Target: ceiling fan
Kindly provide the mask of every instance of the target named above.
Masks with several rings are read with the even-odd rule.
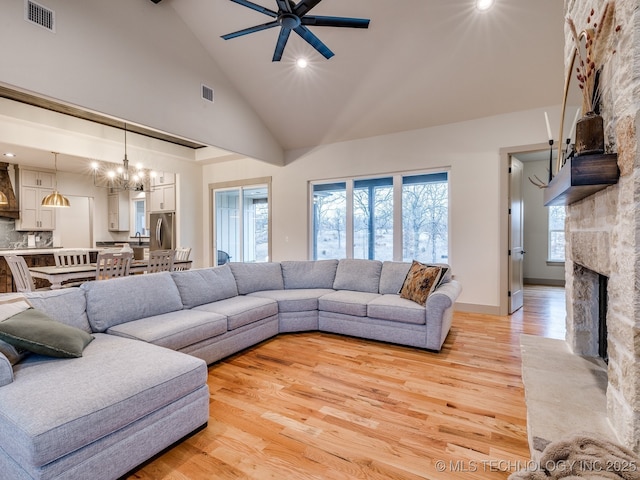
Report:
[[[272,61],[280,61],[290,34],[292,30],[295,32],[327,59],[335,55],[324,43],[309,30],[306,26],[328,26],[335,27],[368,28],[370,20],[358,18],[307,15],[309,11],[323,0],[301,0],[297,4],[291,0],[276,0],[278,10],[274,11],[247,0],[230,0],[233,2],[262,13],[275,19],[274,21],[233,32],[222,36],[226,40],[280,26],[281,28]]]

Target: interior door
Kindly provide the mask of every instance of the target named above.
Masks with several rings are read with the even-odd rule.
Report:
[[[512,157],[510,161],[509,215],[509,313],[513,313],[523,306],[523,277],[524,255],[525,254],[523,242],[524,236],[523,227],[524,223],[523,206],[523,167],[522,162]]]

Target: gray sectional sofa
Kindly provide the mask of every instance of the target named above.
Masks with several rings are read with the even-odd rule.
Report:
[[[87,283],[78,288],[26,294],[29,304],[57,321],[88,332],[94,337],[79,358],[55,358],[34,354],[16,360],[0,353],[0,473],[7,479],[116,479],[186,436],[205,426],[210,415],[206,365],[281,333],[320,330],[439,351],[451,326],[454,303],[462,288],[448,275],[422,306],[397,295],[411,264],[368,260],[327,260],[248,264],[234,263],[219,267],[153,274]]]

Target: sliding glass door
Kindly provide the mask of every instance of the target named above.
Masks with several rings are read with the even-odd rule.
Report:
[[[214,259],[216,265],[222,265],[230,261],[237,262],[269,262],[270,251],[269,210],[269,184],[257,184],[255,185],[245,185],[222,188],[213,188]]]

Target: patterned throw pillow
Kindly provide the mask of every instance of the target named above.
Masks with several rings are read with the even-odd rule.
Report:
[[[423,264],[414,260],[408,272],[400,292],[400,297],[413,301],[423,306],[426,305],[427,298],[437,287],[441,278],[443,271],[442,267],[436,266],[431,266]]]

